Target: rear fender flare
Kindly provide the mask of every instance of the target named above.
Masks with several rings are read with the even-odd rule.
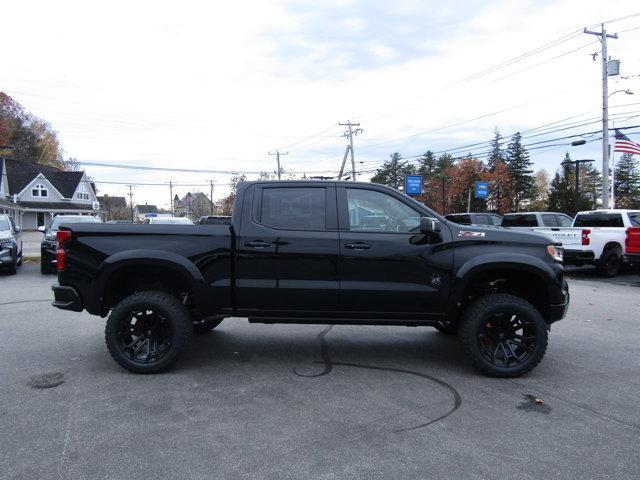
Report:
[[[138,249],[117,253],[105,259],[101,264],[98,270],[98,275],[94,283],[95,291],[99,292],[101,302],[104,297],[104,293],[113,275],[123,268],[134,266],[152,266],[165,268],[173,271],[182,278],[187,288],[195,297],[196,302],[202,300],[206,284],[201,272],[193,263],[186,258],[173,252],[143,249]]]

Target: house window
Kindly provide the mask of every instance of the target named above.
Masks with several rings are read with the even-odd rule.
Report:
[[[39,184],[34,185],[36,186],[32,189],[32,197],[38,197],[47,198],[48,196],[48,190],[44,185],[39,183]]]
[[[88,201],[90,198],[89,194],[85,185],[84,184],[80,184],[77,190],[76,195],[76,199]]]

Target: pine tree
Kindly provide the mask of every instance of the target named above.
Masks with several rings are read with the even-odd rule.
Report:
[[[584,163],[580,165],[578,205],[575,204],[575,165],[569,163],[571,160],[570,154],[566,153],[560,168],[556,173],[554,178],[551,183],[548,202],[550,211],[562,212],[568,214],[572,214],[578,211],[596,208],[599,191],[597,185],[599,181],[599,173],[592,165]]]
[[[488,159],[488,167],[490,171],[493,171],[496,163],[505,161],[505,156],[501,145],[502,137],[499,132],[497,126],[494,130],[494,137],[491,142],[490,147],[490,151]]]
[[[435,156],[431,150],[427,150],[424,154],[417,159],[418,163],[417,174],[421,174],[425,182],[435,174],[437,160]]]
[[[555,174],[554,178],[551,182],[548,200],[548,207],[549,211],[560,212],[570,214],[571,212],[572,194],[568,187],[567,181],[567,177],[558,170]]]
[[[439,176],[445,171],[450,168],[454,166],[454,161],[453,156],[447,153],[443,153],[443,154],[439,156],[436,162],[436,167],[434,173]]]
[[[587,210],[596,209],[598,206],[598,202],[601,197],[602,187],[602,180],[600,172],[590,163],[581,164],[580,187],[582,200],[584,205],[580,210]]]
[[[621,208],[640,208],[640,170],[632,154],[624,153],[615,166],[615,190],[616,207]]]
[[[535,177],[531,168],[532,162],[531,162],[527,151],[522,144],[522,135],[518,132],[512,136],[512,138],[507,149],[505,161],[510,172],[513,184],[512,210],[517,211],[525,204],[533,199],[535,195]]]
[[[389,160],[384,162],[383,166],[377,170],[375,175],[371,178],[371,182],[387,185],[397,189],[404,185],[404,181],[405,175],[413,175],[415,170],[413,166],[402,160],[402,156],[396,152],[391,155]]]

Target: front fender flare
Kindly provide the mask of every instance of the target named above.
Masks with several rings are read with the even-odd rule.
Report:
[[[554,298],[555,289],[554,286],[558,282],[556,274],[550,266],[539,258],[529,255],[514,253],[505,254],[503,253],[490,253],[471,258],[462,265],[457,271],[454,277],[453,284],[453,293],[450,304],[450,309],[449,314],[456,314],[463,299],[463,293],[470,282],[479,274],[493,270],[504,270],[516,272],[523,271],[534,275],[540,279],[546,287],[548,298],[550,299]]]

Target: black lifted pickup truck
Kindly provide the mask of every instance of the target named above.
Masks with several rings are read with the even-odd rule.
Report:
[[[509,231],[498,227],[461,226],[448,221],[421,204],[391,188],[371,183],[302,181],[243,182],[238,187],[231,225],[125,225],[83,224],[67,225],[58,232],[58,285],[53,285],[55,307],[107,317],[105,336],[109,353],[121,366],[137,373],[154,373],[166,369],[188,345],[192,333],[204,333],[216,327],[226,317],[248,317],[250,323],[280,323],[432,326],[444,333],[457,333],[466,356],[483,374],[508,378],[528,372],[538,364],[545,353],[550,325],[564,316],[569,302],[568,286],[563,277],[562,250],[541,234]]]

